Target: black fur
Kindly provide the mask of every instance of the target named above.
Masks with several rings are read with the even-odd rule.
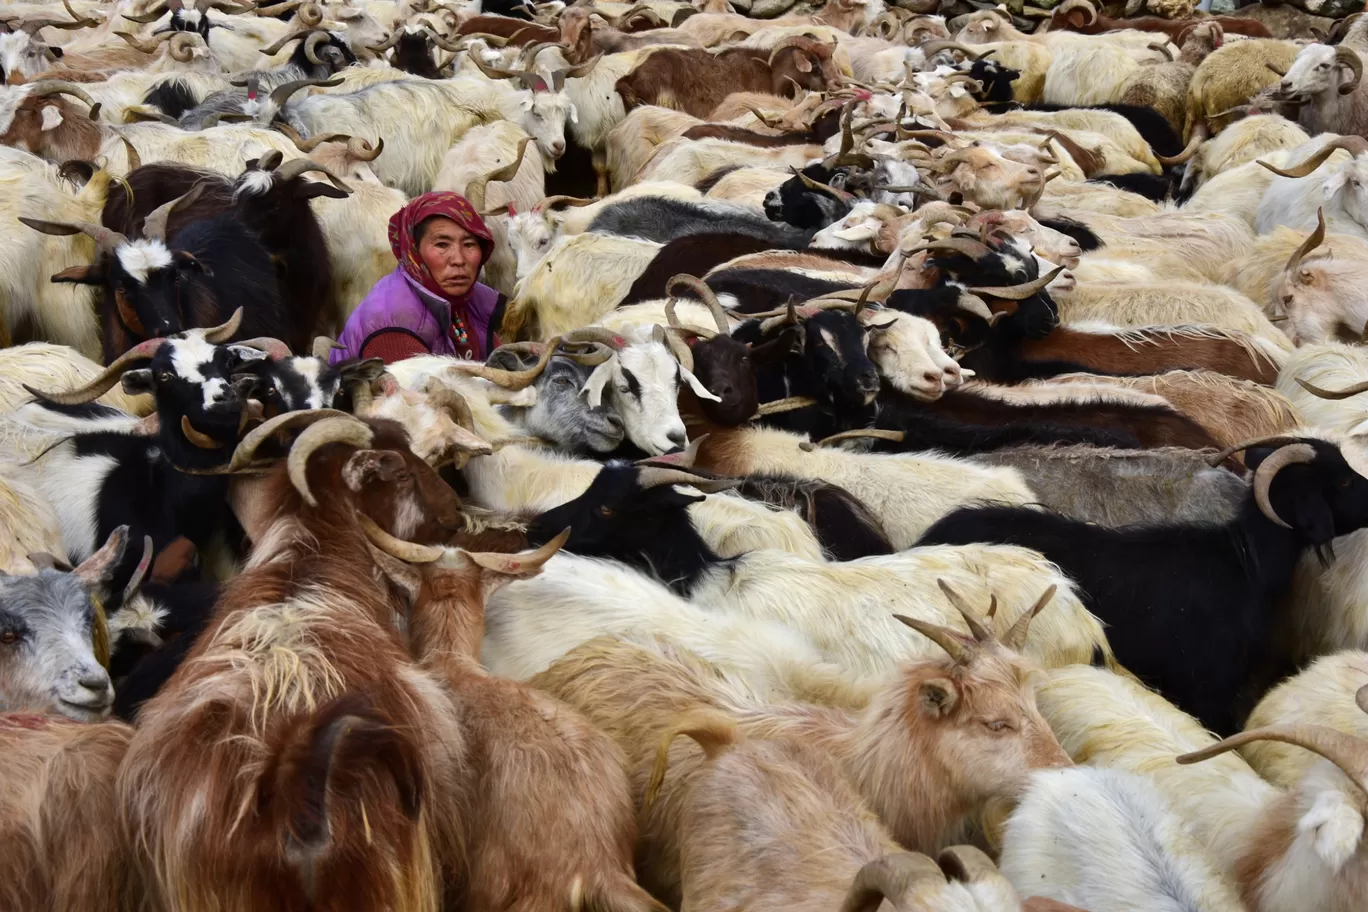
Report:
[[[1062,218],[1037,218],[1040,224],[1067,235],[1077,242],[1084,253],[1099,249],[1104,246],[1103,241],[1084,223],[1061,217]]]
[[[1119,189],[1135,193],[1156,202],[1164,202],[1171,198],[1175,188],[1175,183],[1170,172],[1160,175],[1142,173],[1107,175],[1098,175],[1089,179],[1089,182],[1107,184]]]
[[[186,112],[198,106],[201,102],[196,97],[188,84],[179,79],[172,78],[157,84],[150,89],[143,98],[143,104],[157,108],[170,117],[178,119]]]
[[[841,487],[826,482],[771,475],[752,475],[745,478],[737,491],[747,498],[797,512],[813,530],[826,555],[834,561],[847,561],[871,556],[892,554],[894,550],[878,520],[860,500]]]
[[[1292,529],[1278,527],[1260,512],[1251,495],[1239,517],[1224,524],[1182,523],[1109,529],[1033,509],[1001,507],[957,510],[931,526],[918,544],[1004,543],[1032,548],[1060,566],[1078,585],[1084,604],[1108,626],[1108,638],[1120,663],[1217,733],[1227,735],[1237,730],[1249,704],[1247,693],[1259,690],[1258,669],[1284,664],[1288,647],[1277,635],[1278,603],[1290,585],[1293,570],[1303,550],[1368,526],[1368,481],[1349,468],[1333,444],[1307,440],[1316,453],[1315,463],[1287,465],[1273,480],[1269,495],[1275,511]],[[1272,452],[1267,448],[1248,451],[1247,461],[1254,468]]]

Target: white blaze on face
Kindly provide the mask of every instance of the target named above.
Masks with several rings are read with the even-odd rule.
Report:
[[[177,376],[184,381],[201,385],[203,392],[203,405],[206,410],[214,408],[227,396],[230,388],[226,379],[219,377],[207,377],[204,372],[204,366],[213,363],[215,345],[192,335],[188,338],[170,341],[172,367]]]
[[[164,243],[158,240],[139,239],[120,246],[115,253],[121,267],[136,281],[145,285],[149,275],[154,270],[167,268],[172,265],[171,253]]]

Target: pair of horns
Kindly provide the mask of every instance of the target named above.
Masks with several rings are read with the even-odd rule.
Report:
[[[1234,454],[1254,447],[1267,446],[1278,447],[1256,468],[1252,486],[1256,504],[1266,519],[1287,530],[1293,528],[1279,516],[1271,503],[1270,496],[1271,485],[1278,472],[1289,465],[1314,463],[1317,455],[1315,448],[1301,438],[1283,435],[1275,435],[1247,440],[1222,450],[1207,460],[1213,466],[1219,465]],[[1352,454],[1346,454],[1346,462]],[[1362,474],[1358,467],[1350,465]]]
[[[123,373],[135,364],[152,359],[161,347],[174,339],[198,337],[212,344],[222,344],[236,334],[241,324],[243,310],[239,307],[226,323],[213,327],[191,329],[171,337],[146,340],[121,355],[98,375],[83,386],[64,392],[44,392],[25,386],[26,390],[36,397],[62,405],[77,405],[91,402],[110,390],[119,380]]]
[[[725,310],[710,287],[705,282],[694,276],[686,274],[677,274],[666,283],[666,292],[670,297],[666,307],[666,313],[670,326],[678,330],[692,332],[696,335],[708,337],[714,334],[706,329],[701,332],[681,326],[675,317],[676,288],[688,289],[698,296],[712,314],[717,328],[717,334],[724,335],[730,334],[730,324]]]
[[[959,664],[970,664],[984,647],[1000,644],[1014,651],[1019,651],[1024,647],[1031,621],[1052,599],[1058,588],[1054,585],[1049,586],[1031,607],[1020,616],[1000,641],[989,626],[985,625],[978,615],[956,591],[943,579],[938,578],[937,583],[946,597],[962,616],[972,635],[971,639],[952,629],[917,619],[894,614],[897,619],[939,645]],[[991,621],[996,613],[997,602],[995,594],[991,599],[986,617]]]
[[[538,570],[564,546],[570,535],[570,529],[566,529],[553,539],[534,551],[514,554],[469,551],[422,545],[400,539],[383,530],[364,514],[358,514],[361,526],[371,544],[382,552],[407,563],[443,565],[443,560],[463,556],[482,567],[498,572],[527,576]]]

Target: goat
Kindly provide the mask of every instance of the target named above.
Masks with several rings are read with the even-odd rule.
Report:
[[[193,190],[149,213],[144,221],[144,238],[131,240],[119,232],[98,225],[20,218],[25,225],[43,233],[61,235],[86,234],[96,241],[99,256],[93,264],[74,267],[52,276],[52,280],[101,287],[100,315],[104,325],[106,361],[113,361],[142,340],[169,336],[193,328],[222,325],[234,303],[246,299],[252,305],[244,319],[257,336],[282,335],[284,310],[271,257],[252,231],[230,213],[196,221],[176,233],[174,248],[168,244],[166,223],[172,210],[179,204],[191,202],[200,194]]]
[[[217,345],[236,332],[241,317],[222,326],[140,343],[82,387],[64,393],[31,391],[40,397],[7,418],[8,430],[21,451],[5,454],[18,473],[51,502],[60,518],[66,553],[77,561],[89,556],[117,525],[129,525],[133,536],[151,535],[158,550],[182,534],[204,549],[225,518],[225,479],[188,473],[208,471],[227,464],[247,407],[233,380],[244,364],[265,358],[267,354],[248,345]],[[151,437],[139,420],[90,402],[122,380],[126,392],[155,396],[158,418]]]
[[[563,902],[566,895],[586,895],[586,901],[651,912],[664,912],[631,878],[631,853],[636,834],[624,758],[614,743],[562,702],[518,682],[490,675],[479,663],[486,597],[511,581],[533,577],[565,541],[569,530],[533,553],[514,555],[468,552],[458,549],[427,548],[380,533],[379,544],[393,556],[416,564],[419,588],[412,611],[411,642],[425,670],[445,684],[464,729],[470,756],[472,815],[484,821],[504,820],[503,825],[475,828],[468,847],[467,902],[477,908],[505,908],[514,902],[551,908]],[[553,794],[538,787],[549,782],[563,783]]]
[[[1368,683],[1368,656],[1357,650],[1344,651],[1320,657],[1299,673],[1283,681],[1263,697],[1245,722],[1245,728],[1251,730],[1286,724],[1311,723],[1361,738],[1368,735],[1368,718],[1359,707],[1356,696]],[[1269,740],[1248,743],[1241,748],[1241,755],[1259,775],[1274,785],[1286,789],[1294,788],[1317,763],[1314,753],[1285,742]]]
[[[1047,447],[1025,446],[1001,449],[968,457],[967,461],[976,465],[1009,467],[1018,471],[1044,507],[1071,518],[1110,527],[1121,527],[1139,523],[1225,521],[1235,518],[1243,505],[1249,485],[1232,472],[1208,466],[1204,455],[1182,448],[1134,450],[1080,446]]]
[[[255,492],[264,526],[247,530],[259,546],[246,570],[225,587],[210,625],[166,686],[142,707],[139,726],[119,771],[118,792],[128,838],[143,847],[141,867],[151,874],[158,901],[215,904],[223,908],[342,909],[358,902],[397,909],[436,910],[445,886],[461,876],[470,802],[468,745],[458,713],[438,680],[411,658],[391,628],[398,597],[375,567],[361,517],[389,535],[422,542],[460,524],[460,501],[431,468],[411,453],[404,431],[387,420],[366,422],[325,411],[278,417],[251,442],[244,441],[238,463],[250,462],[259,441],[292,422],[312,421],[290,450],[289,457]],[[205,861],[236,845],[229,868],[206,867]],[[242,800],[261,803],[251,820],[238,819]]]
[[[1204,848],[1219,871],[1238,890],[1246,908],[1285,912],[1312,906],[1333,911],[1354,908],[1353,892],[1363,872],[1362,801],[1351,751],[1362,747],[1358,740],[1311,724],[1303,727],[1276,726],[1250,731],[1218,745],[1202,726],[1132,680],[1095,669],[1078,666],[1050,671],[1037,696],[1041,711],[1071,756],[1088,756],[1090,764],[1147,775]],[[1237,757],[1215,755],[1266,737],[1285,740],[1327,757],[1286,793],[1264,781]],[[1205,758],[1205,765],[1187,766]]]
[[[1054,9],[1047,27],[1050,31],[1066,30],[1086,35],[1098,35],[1115,30],[1130,29],[1163,33],[1180,45],[1187,30],[1202,23],[1213,22],[1229,33],[1259,38],[1273,37],[1265,24],[1256,20],[1232,16],[1221,16],[1194,18],[1169,18],[1154,16],[1111,18],[1099,15],[1097,7],[1089,0],[1068,0]]]
[[[615,89],[628,110],[641,105],[669,101],[668,106],[705,119],[732,91],[756,91],[789,98],[792,91],[785,81],[791,79],[801,88],[821,91],[839,84],[839,76],[831,56],[831,48],[807,38],[789,38],[769,51],[735,48],[715,53],[700,49],[667,48],[653,52],[616,83]]]
[[[612,452],[623,442],[625,435],[623,421],[610,402],[592,406],[580,394],[593,369],[591,365],[557,352],[551,357],[535,382],[536,400],[532,406],[506,405],[500,407],[504,415],[528,434],[551,443],[561,451],[581,455]],[[539,357],[541,344],[531,343],[527,352],[521,351],[516,344],[505,345],[494,351],[486,363],[491,367],[512,371],[529,370]]]
[[[26,714],[0,714],[0,739],[10,770],[0,791],[0,871],[0,903],[9,908],[77,908],[98,912],[129,912],[142,907],[145,893],[135,873],[133,846],[110,831],[120,812],[113,783],[133,730],[120,722],[77,724],[57,717]]]
[[[867,709],[855,717],[835,710],[792,704],[758,704],[719,675],[700,675],[690,660],[673,661],[676,650],[649,649],[605,638],[584,644],[531,681],[576,707],[615,739],[627,754],[636,798],[641,803],[657,749],[668,727],[681,713],[703,706],[731,715],[748,737],[767,740],[798,739],[830,755],[843,775],[902,846],[932,852],[944,846],[963,817],[991,797],[1016,795],[1030,769],[1067,765],[1067,760],[1033,707],[1033,697],[1021,674],[1033,665],[1013,651],[1025,627],[998,639],[975,618],[974,637],[910,618],[908,622],[950,653],[948,659],[929,658],[907,663],[879,689]],[[671,778],[686,775],[698,760],[672,757],[661,798],[644,809],[638,871],[642,883],[667,902],[678,902],[680,791],[669,787]],[[966,747],[982,741],[979,751]]]
[[[33,576],[0,573],[4,609],[0,621],[0,712],[57,713],[78,721],[93,721],[107,716],[115,694],[107,670],[111,646],[108,622],[103,605],[113,594],[110,584],[123,559],[128,538],[128,526],[119,526],[101,547],[69,573],[55,569],[52,555],[36,555],[32,558],[39,569]]]
[[[1036,772],[1004,828],[1002,871],[1018,889],[1085,907],[1092,912],[1114,912],[1141,907],[1162,912],[1184,912],[1191,909],[1236,911],[1244,908],[1237,893],[1216,870],[1208,856],[1154,786],[1142,776],[1111,769],[1079,768]]]
[[[1252,490],[1238,518],[1222,524],[1166,524],[1113,530],[1091,526],[1043,512],[1010,508],[964,509],[941,520],[922,537],[921,543],[955,544],[982,541],[1033,547],[1058,564],[1081,585],[1087,607],[1111,625],[1117,659],[1217,731],[1235,730],[1242,690],[1261,660],[1277,662],[1277,649],[1270,636],[1276,621],[1275,601],[1288,588],[1297,559],[1305,547],[1321,545],[1368,524],[1368,481],[1355,470],[1359,457],[1349,444],[1342,448],[1317,440],[1281,436],[1270,441],[1248,441],[1223,453],[1246,449],[1246,464],[1256,469]],[[1201,642],[1205,659],[1198,664],[1188,661],[1188,644]],[[1169,624],[1166,612],[1182,612],[1182,624]],[[1154,574],[1151,560],[1167,568],[1163,575]],[[1178,591],[1169,582],[1181,578]]]

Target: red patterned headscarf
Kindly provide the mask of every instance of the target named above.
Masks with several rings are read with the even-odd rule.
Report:
[[[494,242],[491,232],[470,203],[462,196],[452,191],[434,191],[416,197],[392,216],[389,222],[388,237],[395,257],[408,276],[439,298],[446,298],[419,256],[415,232],[421,222],[438,215],[449,218],[478,239],[482,250],[482,266],[493,254]]]

